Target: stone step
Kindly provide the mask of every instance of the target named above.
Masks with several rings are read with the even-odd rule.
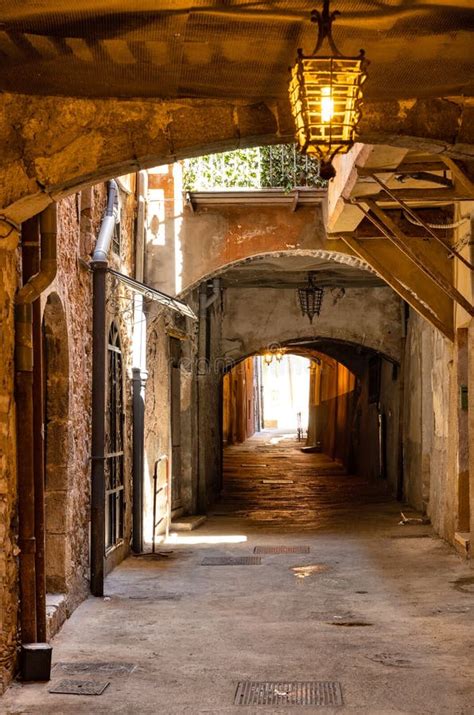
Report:
[[[171,531],[190,531],[194,530],[200,526],[206,521],[207,517],[204,515],[195,515],[193,516],[183,517],[179,517],[171,522]]]

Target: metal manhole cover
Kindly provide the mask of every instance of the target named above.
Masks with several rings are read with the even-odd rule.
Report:
[[[117,661],[107,662],[89,662],[59,662],[54,665],[55,670],[60,670],[69,675],[79,675],[89,673],[97,673],[110,675],[127,673],[129,674],[133,672],[137,666],[133,663]]]
[[[110,683],[107,681],[85,681],[65,679],[60,681],[47,690],[49,693],[58,694],[95,695],[101,695]]]
[[[243,681],[238,683],[234,701],[234,705],[251,706],[262,705],[266,706],[289,705],[311,706],[316,707],[330,706],[334,707],[343,705],[343,700],[341,686],[339,682],[325,681],[285,682],[267,682]]]
[[[254,549],[254,554],[305,554],[310,552],[310,546],[286,546],[282,545],[276,546],[267,546],[256,546]]]
[[[253,565],[261,565],[261,558],[257,556],[244,556],[240,557],[205,557],[201,563],[201,565],[206,566],[230,566]]]

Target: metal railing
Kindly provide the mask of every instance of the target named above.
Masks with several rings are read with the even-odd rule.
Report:
[[[183,188],[188,191],[208,191],[219,190],[277,188],[288,190],[305,187],[316,188],[325,186],[325,182],[320,178],[318,161],[300,153],[295,144],[264,146],[219,153],[183,160]]]

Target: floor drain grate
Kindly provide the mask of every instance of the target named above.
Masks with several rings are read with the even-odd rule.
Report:
[[[240,557],[205,557],[200,565],[207,566],[231,566],[254,565],[261,565],[261,558],[257,556],[244,556]]]
[[[262,705],[266,706],[287,705],[294,705],[320,707],[327,706],[343,706],[343,699],[340,683],[328,681],[284,682],[266,682],[244,681],[238,684],[234,701],[234,705],[251,706]]]
[[[257,546],[253,549],[255,554],[305,554],[310,553],[310,546],[286,546],[282,545],[276,546],[270,546]]]
[[[77,675],[93,673],[98,674],[114,675],[130,674],[135,670],[137,664],[126,662],[117,661],[105,662],[80,662],[59,662],[54,665],[55,671],[59,669],[68,675]]]
[[[65,679],[60,681],[55,685],[53,685],[47,692],[55,694],[91,695],[101,695],[110,683],[107,681],[85,681]]]

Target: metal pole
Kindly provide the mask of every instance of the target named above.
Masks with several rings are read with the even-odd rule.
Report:
[[[39,298],[33,304],[33,347],[34,355],[33,378],[33,391],[34,471],[35,511],[35,530],[36,550],[35,554],[36,570],[36,602],[37,636],[39,642],[46,642],[46,573],[45,550],[45,472],[44,449],[44,405],[43,362],[42,323],[41,302]]]
[[[91,505],[91,591],[94,596],[102,596],[104,589],[105,524],[105,425],[106,391],[106,279],[107,262],[95,262],[93,268],[93,335],[92,348],[93,360],[92,383],[92,446]]]
[[[141,368],[132,368],[132,374],[133,396],[133,524],[132,547],[135,553],[142,553],[143,549],[143,485],[144,463],[144,406],[145,380],[142,374]]]

